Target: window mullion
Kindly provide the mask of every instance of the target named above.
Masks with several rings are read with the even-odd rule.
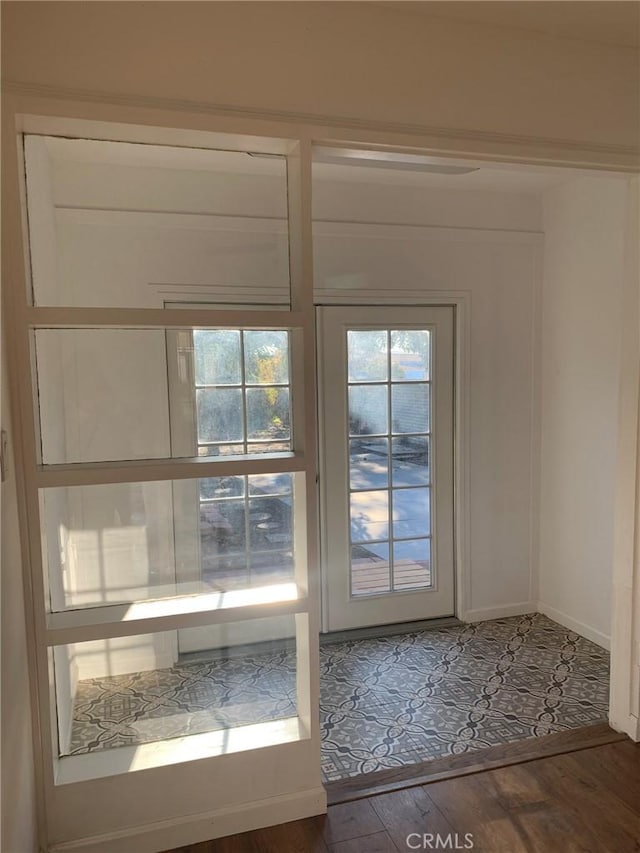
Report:
[[[95,308],[59,307],[26,307],[25,314],[27,324],[32,328],[60,329],[73,328],[95,328],[106,327],[122,329],[148,328],[152,329],[213,328],[251,328],[273,330],[301,328],[305,323],[304,312],[275,310],[269,312],[249,310],[200,309],[160,308]]]
[[[150,634],[164,631],[199,627],[302,613],[308,611],[308,600],[292,582],[266,588],[241,590],[224,593],[204,593],[197,596],[179,596],[124,605],[109,605],[50,613],[47,617],[46,644],[50,646],[71,643]]]
[[[306,470],[306,459],[302,453],[285,453],[281,454],[261,454],[247,458],[241,457],[229,457],[212,461],[207,457],[196,457],[177,459],[142,460],[126,462],[78,463],[67,465],[40,466],[36,469],[35,480],[38,488],[110,484],[232,476],[239,476],[247,474],[269,474],[286,473]]]

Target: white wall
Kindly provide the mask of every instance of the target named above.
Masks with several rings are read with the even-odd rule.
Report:
[[[471,130],[511,137],[520,135],[570,141],[636,148],[638,138],[638,54],[632,48],[565,38],[518,28],[473,23],[408,12],[405,7],[418,4],[322,3],[120,3],[89,4],[48,2],[3,4],[3,80],[77,91],[148,97],[325,117],[426,128]]]
[[[321,302],[323,289],[340,291],[367,304],[371,292],[390,297],[396,291],[414,292],[422,300],[433,290],[439,295],[464,291],[470,296],[469,509],[470,513],[469,572],[471,578],[466,616],[469,620],[535,610],[532,594],[533,479],[532,475],[534,363],[533,342],[537,263],[542,237],[538,230],[542,216],[538,199],[532,195],[406,189],[377,184],[344,183],[324,186],[319,182],[314,185],[314,216],[319,220],[314,227],[315,283]],[[361,224],[368,221],[392,225]]]
[[[618,395],[620,372],[620,339],[625,227],[626,182],[584,178],[547,191],[544,200],[545,243],[541,364],[541,469],[539,598],[542,611],[605,646],[609,642],[613,557],[614,505],[618,424]]]

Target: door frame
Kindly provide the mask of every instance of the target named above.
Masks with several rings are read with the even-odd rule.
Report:
[[[315,301],[317,326],[319,307],[355,307],[365,305],[369,307],[449,307],[453,309],[454,339],[453,344],[453,526],[454,588],[454,614],[461,621],[466,621],[471,599],[471,576],[468,544],[470,540],[469,463],[470,432],[468,415],[470,406],[470,319],[471,291],[394,291],[393,295],[375,290],[358,290],[357,294],[348,294],[341,290],[324,289],[317,292]],[[320,514],[320,554],[322,579],[321,588],[321,631],[328,632],[328,612],[327,585],[325,581],[325,544],[328,534],[325,490],[321,488],[319,500]],[[323,411],[324,367],[321,360],[317,361],[318,412]],[[323,424],[319,418],[318,433],[318,446],[322,448],[325,438]],[[320,477],[324,478],[324,470],[320,467]]]

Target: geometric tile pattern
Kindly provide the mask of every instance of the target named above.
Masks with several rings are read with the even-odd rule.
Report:
[[[295,671],[295,656],[292,652],[282,651],[275,653],[226,658],[174,665],[170,668],[147,671],[126,675],[83,680],[78,683],[74,707],[70,754],[77,755],[101,749],[144,743],[296,716]]]
[[[451,627],[426,629],[415,633],[323,645],[320,649],[322,765],[325,781],[334,780],[606,721],[608,708],[609,656],[604,649],[538,614]],[[284,651],[178,664],[171,668],[81,681],[77,688],[70,752],[74,755],[293,716],[296,712],[295,653]]]
[[[446,628],[435,628],[410,634],[325,645],[321,650],[321,716],[323,775],[327,781],[400,766],[605,721],[608,712],[609,656],[604,649],[538,614]]]

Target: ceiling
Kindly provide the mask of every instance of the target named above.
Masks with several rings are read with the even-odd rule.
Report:
[[[411,3],[400,0],[388,0],[378,4],[413,15],[432,16],[521,29],[557,37],[583,40],[636,48],[640,45],[640,3],[635,0],[561,0],[485,0],[417,0]]]

